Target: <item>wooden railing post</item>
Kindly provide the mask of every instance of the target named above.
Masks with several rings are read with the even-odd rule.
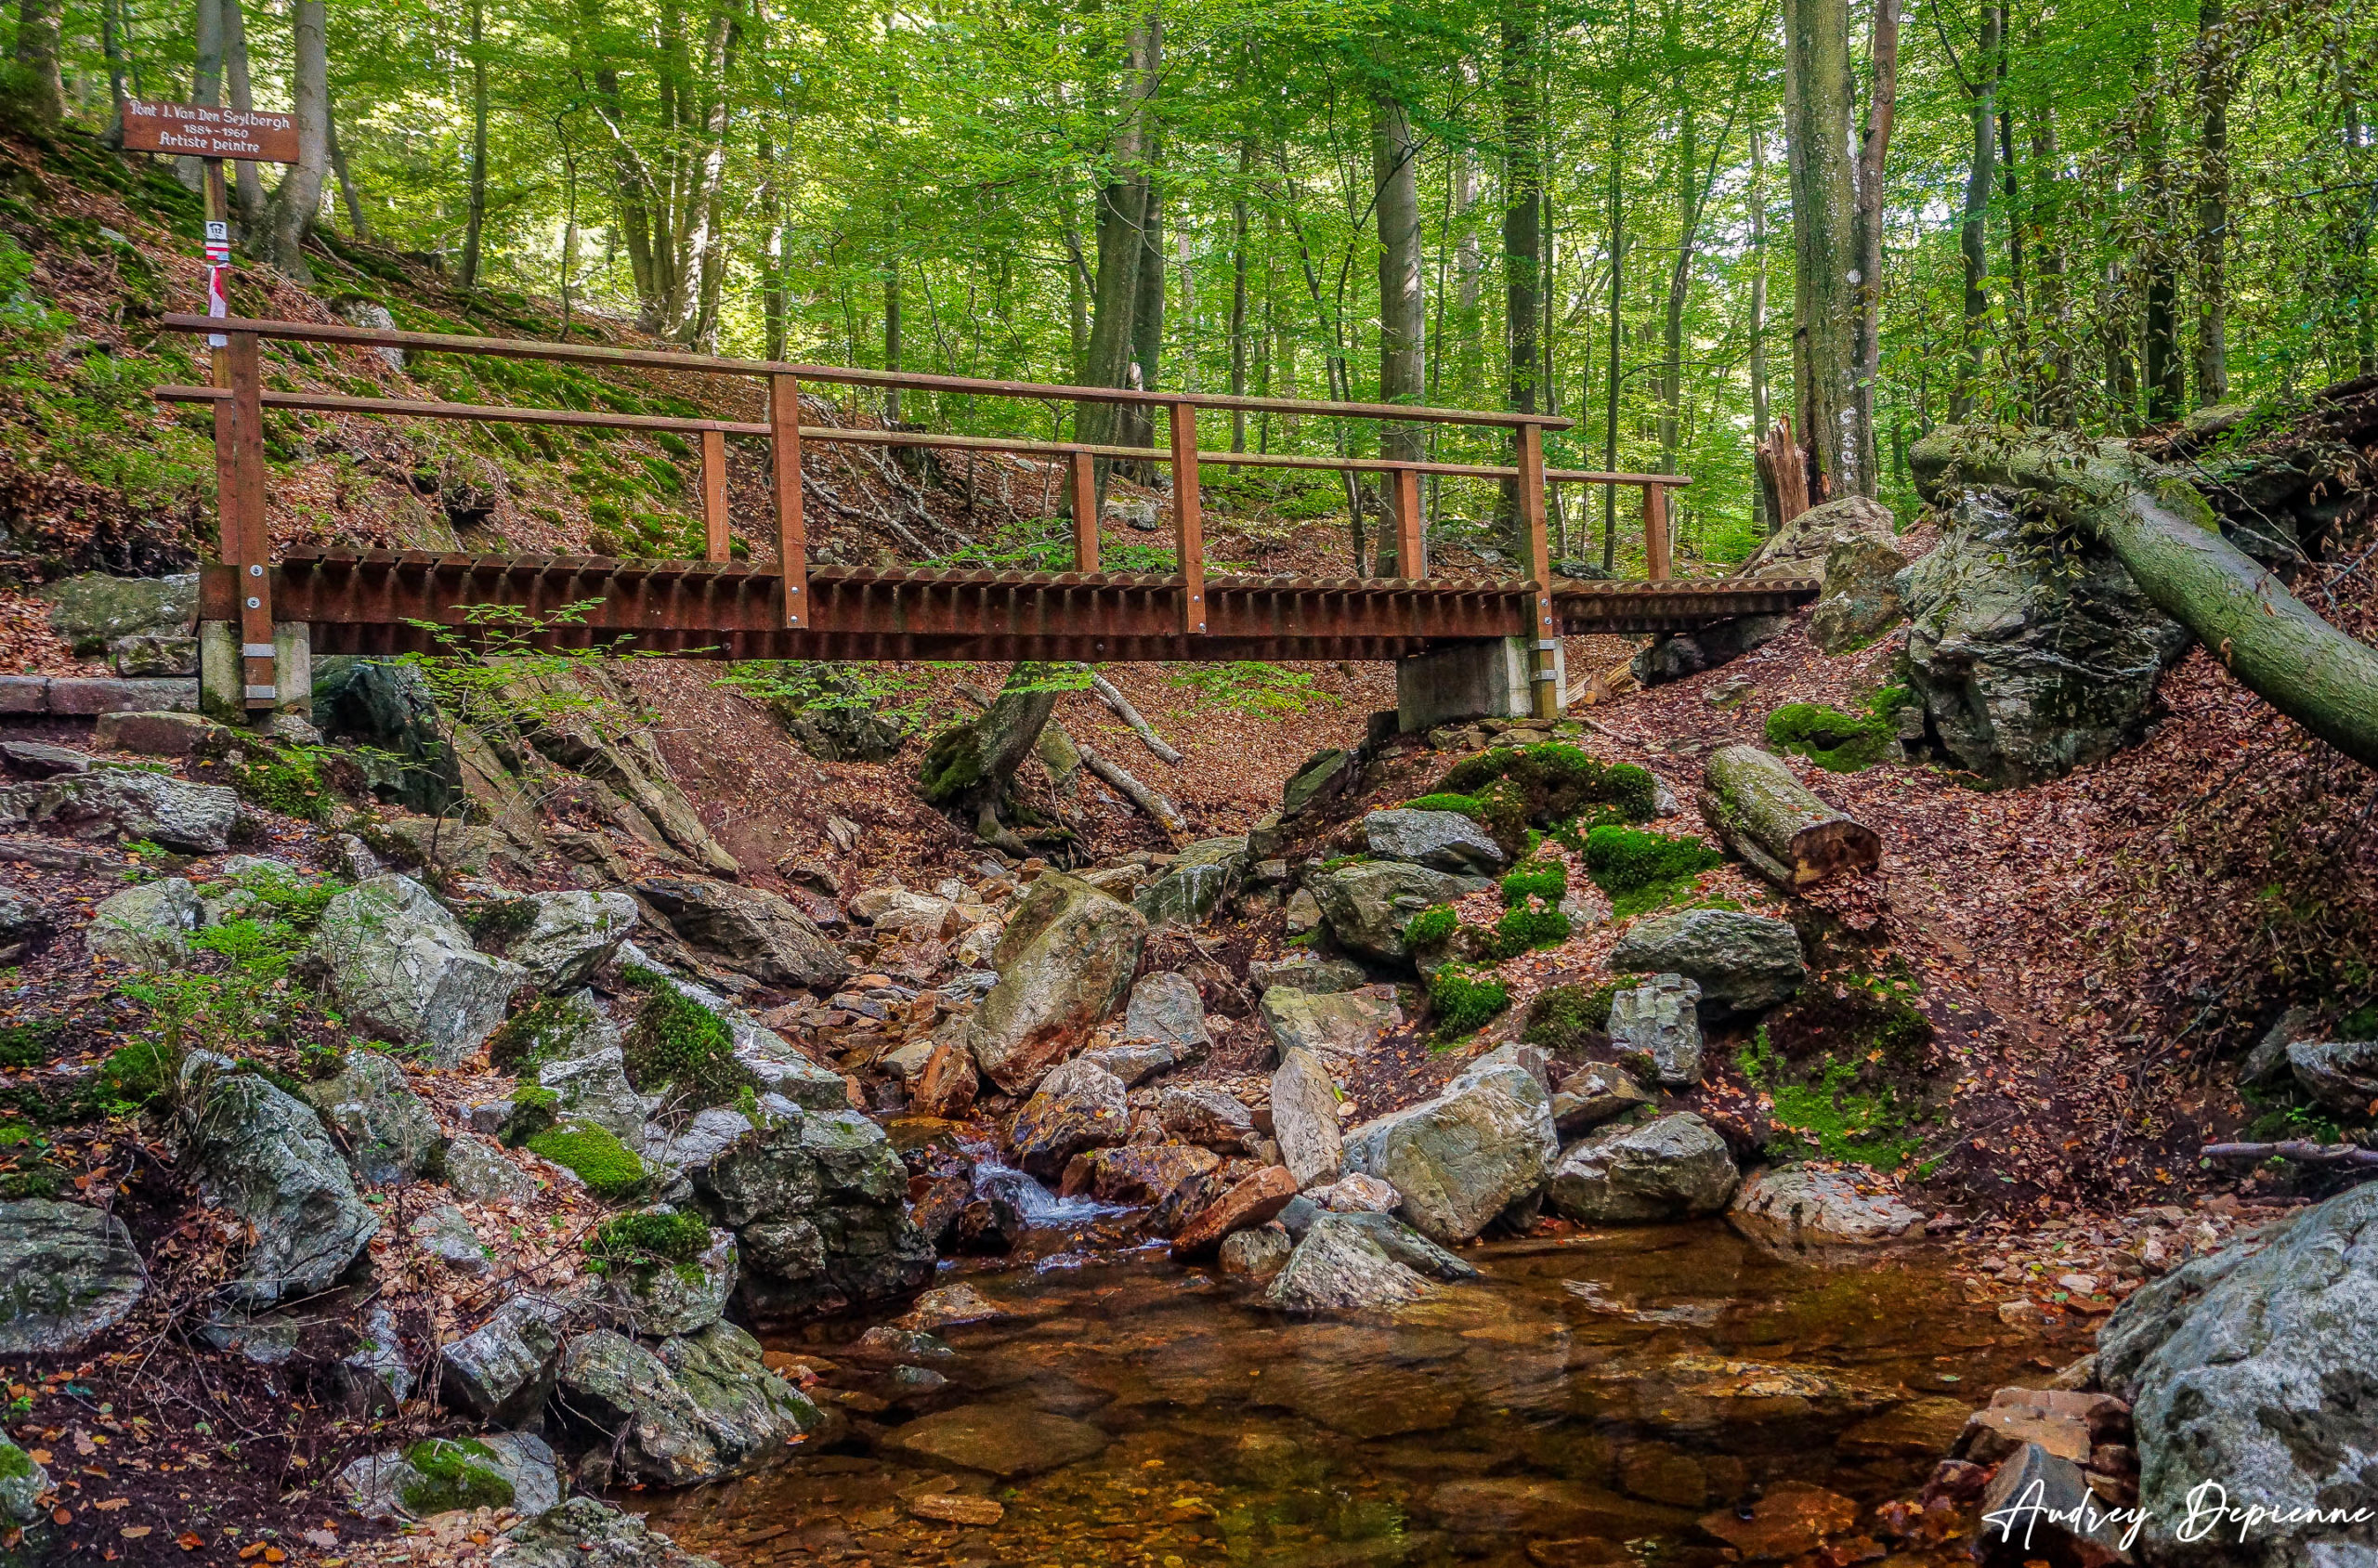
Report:
[[[1528,565],[1534,586],[1529,640],[1532,702],[1535,717],[1558,718],[1561,695],[1558,660],[1560,627],[1550,590],[1551,571],[1546,514],[1546,483],[1542,427],[1531,423],[1516,427],[1518,493],[1528,549]]]
[[[1182,587],[1181,631],[1186,636],[1205,634],[1207,623],[1202,552],[1202,520],[1195,406],[1182,401],[1170,404],[1170,440],[1174,499],[1176,547]]]
[[[1406,465],[1394,470],[1394,500],[1399,574],[1408,580],[1426,576],[1418,470]]]
[[[701,431],[701,465],[700,489],[704,525],[704,560],[721,564],[731,557],[726,488],[725,433],[715,430]]]
[[[770,376],[769,392],[773,486],[782,581],[783,624],[790,630],[809,626],[805,534],[802,490],[802,453],[798,382],[791,374],[777,373]]]
[[[270,710],[278,697],[266,504],[262,418],[262,390],[258,342],[254,333],[233,333],[221,351],[228,369],[231,428],[230,485],[218,497],[227,561],[237,568],[243,707],[249,710]]]
[[[1648,483],[1642,486],[1642,507],[1648,578],[1654,581],[1667,581],[1673,574],[1666,500],[1666,486]]]
[[[1066,456],[1070,481],[1073,539],[1077,572],[1093,575],[1101,570],[1101,542],[1094,457],[1086,450],[1075,450]]]

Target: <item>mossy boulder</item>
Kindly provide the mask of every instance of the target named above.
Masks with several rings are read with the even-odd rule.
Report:
[[[92,1207],[40,1199],[0,1203],[0,1354],[71,1354],[124,1319],[143,1295],[146,1273],[122,1220]]]
[[[305,1087],[305,1098],[346,1134],[362,1180],[372,1185],[395,1185],[438,1174],[447,1141],[433,1113],[411,1087],[401,1067],[384,1052],[359,1048],[347,1052],[336,1076]]]
[[[424,1044],[438,1065],[452,1066],[472,1053],[503,1020],[509,1000],[528,977],[521,966],[477,952],[465,928],[419,882],[393,872],[370,879],[331,899],[319,919],[314,951],[323,969],[326,992],[350,1023],[393,1041]]]

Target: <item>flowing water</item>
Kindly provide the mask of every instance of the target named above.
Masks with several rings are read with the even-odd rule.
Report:
[[[849,1436],[762,1476],[659,1499],[627,1498],[683,1543],[736,1568],[777,1563],[1257,1564],[1707,1562],[1792,1560],[1825,1537],[1836,1563],[1873,1557],[1874,1505],[1914,1491],[1971,1408],[2004,1382],[2040,1379],[2041,1341],[2016,1338],[1942,1275],[1938,1256],[1918,1248],[1823,1268],[1777,1257],[1715,1223],[1499,1244],[1466,1252],[1487,1275],[1380,1322],[1294,1321],[1260,1309],[1244,1287],[1144,1254],[1101,1260],[1076,1253],[967,1277],[1002,1315],[938,1330],[950,1353],[921,1355],[856,1322],[820,1325],[772,1347],[828,1363],[816,1393],[848,1416]],[[959,1523],[930,1515],[987,1515],[986,1498],[1003,1506],[996,1523]]]

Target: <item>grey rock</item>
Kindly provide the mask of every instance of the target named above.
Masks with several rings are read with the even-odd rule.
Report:
[[[1284,1061],[1290,1051],[1305,1050],[1330,1063],[1346,1064],[1368,1052],[1383,1035],[1403,1026],[1399,1002],[1385,989],[1313,994],[1277,984],[1264,991],[1258,1011],[1274,1044],[1275,1058]]]
[[[1870,498],[1853,495],[1814,506],[1777,529],[1735,571],[1738,577],[1799,579],[1819,578],[1834,546],[1847,540],[1861,539],[1890,545],[1896,538],[1895,519],[1889,508]]]
[[[1561,1155],[1544,1191],[1548,1203],[1563,1216],[1586,1223],[1646,1222],[1713,1214],[1723,1209],[1736,1189],[1739,1176],[1723,1139],[1698,1116],[1680,1111],[1643,1124],[1609,1129],[1581,1141]]]
[[[751,1119],[737,1109],[714,1106],[696,1113],[686,1124],[673,1128],[649,1122],[644,1130],[643,1154],[651,1164],[672,1170],[687,1171],[709,1165],[754,1127]]]
[[[123,1320],[138,1301],[145,1288],[145,1270],[122,1220],[86,1206],[36,1199],[0,1203],[0,1354],[70,1354]]]
[[[414,1466],[408,1455],[436,1445],[444,1463],[459,1463],[481,1483],[497,1479],[511,1491],[510,1508],[528,1518],[552,1510],[561,1500],[561,1474],[555,1454],[542,1438],[529,1432],[492,1432],[467,1439],[433,1439],[410,1450],[387,1449],[354,1460],[339,1473],[334,1485],[362,1517],[382,1522],[430,1517],[464,1506],[451,1486],[442,1486]]]
[[[1345,1139],[1344,1169],[1381,1179],[1403,1196],[1402,1212],[1413,1227],[1438,1243],[1457,1243],[1476,1236],[1500,1211],[1540,1188],[1560,1149],[1548,1093],[1509,1046],[1484,1055],[1431,1100],[1357,1127]]]
[[[662,1339],[657,1352],[699,1412],[709,1438],[730,1473],[748,1473],[775,1464],[794,1443],[825,1426],[818,1409],[792,1385],[763,1366],[761,1343],[733,1324],[716,1320],[700,1330]]]
[[[1744,615],[1695,631],[1658,634],[1632,659],[1628,669],[1638,683],[1647,687],[1677,681],[1719,666],[1776,638],[1791,628],[1794,618],[1788,615]]]
[[[227,1295],[238,1301],[258,1305],[324,1290],[347,1270],[379,1231],[379,1221],[359,1199],[347,1165],[312,1110],[253,1073],[233,1070],[222,1058],[193,1052],[183,1063],[179,1126],[186,1156],[198,1170],[201,1197],[252,1227],[255,1239]]]
[[[1984,1489],[1976,1510],[1981,1521],[1973,1553],[1982,1562],[2039,1561],[2124,1565],[2134,1560],[2123,1545],[2130,1529],[2090,1487],[2088,1476],[2078,1464],[2053,1454],[2037,1442],[2028,1442],[2000,1462]],[[2005,1529],[1990,1521],[1990,1515],[2013,1514]]]
[[[1284,785],[1280,817],[1284,819],[1295,817],[1318,801],[1326,801],[1348,791],[1359,777],[1359,760],[1353,751],[1332,748],[1315,753]]]
[[[1607,961],[1614,971],[1681,974],[1701,987],[1700,1014],[1707,1019],[1762,1012],[1793,996],[1806,978],[1806,966],[1797,934],[1788,922],[1747,912],[1702,908],[1637,922],[1621,939]]]
[[[1551,1107],[1557,1129],[1563,1137],[1572,1137],[1633,1110],[1636,1106],[1653,1103],[1655,1097],[1638,1084],[1625,1070],[1610,1064],[1589,1064],[1562,1081],[1552,1096]]]
[[[714,1560],[684,1551],[666,1535],[649,1529],[643,1518],[620,1511],[589,1496],[574,1496],[542,1514],[515,1525],[507,1533],[509,1568],[719,1568]]]
[[[1960,765],[2001,783],[2032,783],[2103,759],[2140,738],[2152,714],[2156,682],[2191,641],[2184,629],[2155,608],[2111,554],[2093,542],[2082,546],[2069,576],[2033,563],[2013,514],[1994,498],[1967,494],[1949,508],[1939,545],[1895,580],[1912,620],[1905,661],[1908,682],[1931,715],[1933,731]]]
[[[2270,1564],[2298,1568],[2367,1561],[2378,1543],[2371,1528],[2280,1522],[2266,1525],[2241,1546],[2230,1530],[2189,1547],[2174,1538],[2173,1524],[2188,1516],[2188,1494],[2205,1479],[2218,1480],[2231,1508],[2306,1506],[2367,1496],[2367,1455],[2378,1450],[2378,1405],[2349,1393],[2378,1382],[2378,1184],[2364,1184],[2155,1280],[2123,1302],[2099,1335],[2097,1372],[2105,1390],[2131,1402],[2140,1459],[2139,1501],[2153,1516],[2142,1541],[2153,1561]]]
[[[46,1522],[47,1510],[41,1500],[54,1489],[54,1483],[44,1467],[31,1458],[27,1452],[5,1437],[0,1437],[0,1520],[16,1526],[36,1526]]]
[[[1487,832],[1468,816],[1453,811],[1394,809],[1369,813],[1364,820],[1366,849],[1375,859],[1418,865],[1445,872],[1475,875],[1497,873],[1508,859]]]
[[[84,836],[110,830],[124,841],[149,840],[167,848],[204,855],[221,854],[227,847],[239,817],[239,799],[229,788],[191,783],[169,776],[134,768],[98,767],[87,773],[55,777],[0,789],[0,822],[20,822],[61,828]]]
[[[1729,1206],[1728,1218],[1737,1230],[1760,1240],[1803,1251],[1874,1245],[1921,1232],[1925,1216],[1892,1196],[1862,1194],[1849,1174],[1794,1167],[1769,1167],[1753,1171],[1741,1184]]]
[[[547,1032],[537,1063],[528,1075],[536,1085],[558,1096],[553,1108],[557,1119],[588,1122],[606,1129],[633,1147],[641,1143],[647,1105],[626,1078],[621,1036],[613,1022],[596,1007],[591,993],[581,993],[564,1005],[562,1025]]]
[[[1219,1263],[1224,1275],[1242,1275],[1259,1281],[1271,1279],[1287,1264],[1294,1245],[1284,1231],[1266,1225],[1235,1232],[1224,1239],[1220,1248]]]
[[[523,1422],[542,1409],[554,1388],[562,1329],[569,1319],[565,1306],[550,1298],[522,1295],[506,1301],[478,1328],[442,1348],[439,1358],[441,1396],[448,1405],[469,1412],[478,1421],[507,1425]]]
[[[118,675],[132,678],[167,676],[180,677],[196,676],[200,672],[199,644],[195,637],[145,634],[114,638],[107,645],[110,662]]]
[[[354,752],[376,794],[412,812],[435,817],[446,812],[464,792],[462,767],[426,680],[414,666],[391,659],[340,655],[317,658],[313,662],[314,718],[333,738],[360,744]]]
[[[493,1270],[489,1251],[462,1212],[451,1205],[441,1205],[412,1220],[407,1227],[420,1250],[457,1273],[471,1277],[483,1277]]]
[[[529,895],[536,909],[534,923],[506,947],[505,956],[527,971],[529,981],[542,991],[556,991],[581,985],[616,954],[621,942],[635,928],[638,917],[634,901],[624,893],[569,891]]]
[[[198,574],[185,573],[155,578],[128,578],[92,573],[65,578],[38,589],[38,596],[50,603],[50,626],[82,653],[95,653],[115,639],[140,634],[189,636],[194,632],[198,607]]]
[[[49,919],[41,903],[30,895],[12,888],[0,887],[0,947],[13,947],[39,934],[49,927]]]
[[[136,970],[154,972],[178,967],[189,957],[188,935],[201,924],[202,906],[193,885],[186,878],[171,877],[134,886],[102,900],[95,908],[85,940],[91,952]]]
[[[1300,886],[1290,895],[1283,908],[1284,925],[1287,934],[1292,937],[1308,934],[1319,929],[1323,919],[1320,903],[1309,888]]]
[[[382,1052],[359,1047],[347,1052],[338,1075],[307,1086],[306,1098],[347,1138],[358,1171],[368,1184],[395,1185],[438,1173],[448,1143],[433,1113],[412,1089],[400,1065]]]
[[[708,1248],[699,1257],[684,1264],[640,1270],[615,1268],[606,1277],[608,1300],[639,1334],[655,1338],[695,1333],[721,1320],[738,1278],[736,1242],[730,1232],[713,1229]]]
[[[1307,953],[1297,953],[1277,960],[1250,962],[1248,969],[1249,982],[1261,990],[1278,986],[1313,994],[1331,994],[1357,989],[1368,983],[1367,977],[1359,966],[1347,961]]]
[[[27,740],[0,739],[0,760],[5,760],[13,772],[24,778],[35,779],[90,771],[97,760],[85,751]]]
[[[1452,875],[1398,862],[1366,862],[1344,867],[1310,883],[1323,920],[1340,947],[1358,955],[1387,963],[1404,963],[1410,958],[1403,940],[1404,928],[1419,910],[1494,885],[1484,879]]]
[[[1129,1131],[1130,1109],[1122,1081],[1091,1064],[1077,1059],[1049,1071],[1013,1124],[1011,1135],[1018,1168],[1045,1180],[1060,1176],[1069,1159],[1087,1149],[1121,1143]]]
[[[848,1085],[840,1074],[819,1065],[713,989],[671,975],[641,958],[632,943],[621,943],[621,965],[646,968],[663,976],[680,994],[717,1013],[728,1025],[737,1063],[763,1094],[775,1093],[804,1109],[832,1113],[850,1104]]]
[[[349,1021],[386,1039],[425,1044],[438,1065],[452,1066],[470,1055],[503,1019],[506,1005],[527,977],[519,965],[477,952],[463,926],[420,883],[403,875],[388,874],[359,883],[331,899],[318,923],[314,951],[324,967],[326,990]]]
[[[1017,902],[992,957],[1000,979],[978,1006],[969,1027],[968,1043],[985,1075],[1009,1093],[1031,1089],[1052,1065],[1079,1049],[1093,1029],[1113,1013],[1130,983],[1146,934],[1147,921],[1137,910],[1072,877],[1045,872]]]
[[[535,1180],[508,1158],[496,1145],[481,1135],[464,1134],[452,1137],[445,1149],[444,1176],[449,1189],[466,1201],[503,1204],[531,1201],[540,1190]]]
[[[737,1233],[740,1261],[739,1302],[753,1320],[784,1319],[888,1300],[916,1290],[930,1277],[935,1261],[932,1248],[907,1210],[908,1174],[880,1126],[855,1112],[781,1115],[731,1144],[708,1165],[689,1171],[694,1188],[713,1220]]]
[[[1131,987],[1120,1037],[1127,1041],[1151,1041],[1171,1046],[1179,1062],[1196,1061],[1212,1045],[1206,1025],[1203,1000],[1196,983],[1176,971],[1145,974]]]
[[[514,1486],[514,1509],[523,1517],[533,1518],[553,1509],[561,1502],[562,1480],[559,1463],[552,1448],[541,1436],[525,1431],[484,1433],[477,1440],[495,1455],[494,1468]]]
[[[1131,906],[1154,927],[1195,928],[1205,923],[1238,884],[1248,865],[1245,837],[1204,841],[1189,845],[1168,869],[1136,894]]]
[[[373,1305],[365,1325],[357,1330],[357,1345],[335,1368],[335,1376],[354,1407],[368,1415],[383,1413],[401,1405],[414,1387],[413,1372],[404,1354],[393,1312],[384,1301]]]
[[[1310,1051],[1293,1048],[1284,1052],[1271,1082],[1271,1106],[1274,1132],[1284,1163],[1301,1190],[1333,1180],[1341,1170],[1344,1143],[1337,1114],[1337,1089],[1321,1059]]]
[[[1674,1089],[1700,1083],[1705,1071],[1703,1043],[1696,1010],[1702,993],[1698,984],[1679,974],[1660,974],[1645,985],[1617,992],[1613,998],[1607,1029],[1614,1049],[1622,1052],[1644,1052],[1650,1056],[1657,1081]]]
[[[1908,567],[1908,557],[1891,542],[1862,535],[1836,539],[1823,558],[1823,594],[1810,617],[1810,638],[1826,655],[1840,655],[1868,644],[1905,619],[1906,611],[1894,579]]]
[[[679,1487],[757,1470],[777,1459],[793,1442],[822,1423],[815,1406],[789,1384],[761,1367],[758,1343],[732,1326],[716,1322],[697,1335],[665,1340],[658,1353],[609,1330],[598,1329],[574,1336],[565,1350],[558,1373],[558,1396],[575,1418],[607,1433],[621,1474],[647,1482]]]
[[[287,1363],[295,1355],[304,1319],[294,1313],[275,1311],[252,1313],[238,1307],[218,1307],[199,1326],[198,1337],[214,1350],[238,1355],[257,1365],[277,1366]]]
[[[2285,1058],[2293,1077],[2317,1102],[2334,1112],[2356,1117],[2365,1115],[2371,1101],[2378,1100],[2378,1040],[2328,1040],[2296,1039],[2285,1046]]]
[[[1091,1064],[1113,1075],[1129,1087],[1179,1065],[1182,1059],[1174,1047],[1163,1043],[1144,1042],[1092,1049],[1082,1053],[1077,1060]]]
[[[769,986],[831,986],[853,973],[842,951],[803,911],[780,896],[697,878],[654,878],[636,883],[635,891],[660,911],[682,939],[724,965]]]
[[[1258,1139],[1248,1107],[1221,1090],[1209,1085],[1178,1085],[1166,1087],[1158,1092],[1155,1107],[1156,1119],[1168,1134],[1184,1143],[1229,1153],[1249,1152]]]
[[[1388,1216],[1323,1213],[1313,1222],[1262,1296],[1266,1305],[1299,1315],[1391,1309],[1414,1302],[1430,1294],[1434,1287],[1415,1261],[1448,1279],[1474,1275],[1475,1272]]]

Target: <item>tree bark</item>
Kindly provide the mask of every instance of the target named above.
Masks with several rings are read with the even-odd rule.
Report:
[[[220,107],[223,56],[222,13],[220,0],[195,0],[193,21],[194,52],[191,97],[193,105]],[[176,158],[175,164],[176,177],[189,189],[201,189],[203,180],[203,160],[187,156]]]
[[[275,190],[269,211],[270,261],[278,271],[306,283],[312,280],[303,249],[318,218],[328,162],[329,111],[325,0],[296,0],[293,7],[294,59],[293,96],[300,161],[287,168]]]
[[[1754,442],[1766,440],[1770,421],[1768,366],[1766,353],[1768,268],[1767,263],[1767,214],[1764,186],[1763,134],[1756,125],[1750,135],[1751,176],[1747,194],[1753,268],[1748,306],[1748,372]],[[1755,524],[1760,536],[1772,534],[1780,526],[1765,483],[1753,485]]]
[[[2149,236],[2144,258],[2144,359],[2148,421],[2157,423],[2179,418],[2186,407],[2186,360],[2182,349],[2173,203],[2162,116],[2150,101],[2142,145],[2142,196],[2148,215]]]
[[[1063,686],[1063,666],[1026,661],[1015,664],[998,696],[983,713],[944,728],[933,738],[920,773],[926,802],[973,822],[979,838],[1012,854],[1021,854],[1024,844],[1003,822],[1001,810],[1018,767],[1034,752],[1040,733],[1053,711]]]
[[[1145,162],[1152,108],[1161,64],[1161,19],[1152,8],[1139,14],[1128,34],[1123,102],[1111,138],[1111,176],[1099,191],[1094,233],[1096,262],[1083,384],[1104,388],[1128,385],[1143,253],[1143,232],[1149,196]],[[1115,404],[1085,403],[1077,406],[1076,439],[1090,444],[1111,444],[1118,424]],[[1095,464],[1097,493],[1103,504],[1111,464],[1102,457]]]
[[[14,61],[20,77],[20,101],[28,117],[42,126],[55,126],[64,122],[66,108],[60,67],[63,0],[20,0]]]
[[[487,66],[483,50],[484,0],[470,0],[466,9],[467,42],[471,58],[473,131],[468,176],[467,215],[459,281],[460,288],[470,291],[477,286],[486,207],[489,107]]]
[[[1156,389],[1164,330],[1167,268],[1163,244],[1164,229],[1163,192],[1155,174],[1161,158],[1160,137],[1151,126],[1144,144],[1146,167],[1140,241],[1143,251],[1137,270],[1136,295],[1132,309],[1132,346],[1126,385],[1147,390]],[[1156,412],[1151,405],[1128,405],[1116,410],[1117,439],[1124,444],[1146,447],[1160,444],[1156,430]],[[1143,483],[1153,483],[1156,476],[1152,464],[1126,459],[1126,472]]]
[[[1959,240],[1964,274],[1962,372],[1952,397],[1951,419],[1963,421],[1971,413],[1984,362],[1986,322],[1990,307],[1988,289],[1987,215],[1993,189],[1997,136],[1995,96],[1997,83],[1996,61],[2003,41],[2004,9],[1997,5],[1984,5],[1979,50],[1967,87],[1970,122],[1969,158]]]
[[[1508,378],[1507,406],[1514,412],[1535,412],[1538,406],[1538,328],[1540,316],[1542,174],[1538,120],[1539,85],[1535,64],[1540,19],[1535,0],[1504,0],[1500,20],[1500,68],[1498,83],[1504,158],[1502,235]],[[1502,505],[1508,547],[1514,559],[1524,561],[1529,554],[1521,521],[1523,513],[1515,479],[1502,483]]]
[[[1880,837],[1871,829],[1829,805],[1800,783],[1782,759],[1749,745],[1730,745],[1709,756],[1698,802],[1704,818],[1730,849],[1768,880],[1789,890],[1802,889],[1837,874],[1875,867],[1880,861]]]
[[[2186,480],[2147,463],[2117,442],[2101,443],[2097,457],[2078,464],[2050,442],[1995,441],[1975,431],[1945,427],[1917,445],[1911,456],[1919,488],[1928,500],[1951,489],[1971,486],[2026,490],[2050,515],[2103,541],[2153,603],[2193,633],[2233,675],[2281,712],[2364,765],[2378,766],[2378,651],[2342,633],[2294,598],[2272,574],[2224,540],[2204,500]]]
[[[1381,402],[1418,401],[1426,393],[1424,349],[1426,291],[1418,183],[1418,150],[1405,106],[1383,91],[1377,91],[1372,103],[1374,203],[1378,236],[1379,337],[1378,394]],[[1418,461],[1426,455],[1425,437],[1418,425],[1384,423],[1379,433],[1380,456],[1392,461]],[[1375,554],[1375,569],[1381,575],[1398,575],[1405,569],[1398,558],[1396,527],[1382,527]],[[1387,515],[1392,520],[1399,492],[1395,486],[1382,485]]]
[[[334,103],[326,95],[325,136],[328,156],[353,236],[358,240],[371,241],[372,233],[366,210],[344,153],[338,132],[338,120]],[[565,296],[565,317],[567,313],[567,300]]]
[[[2226,354],[2228,299],[2226,264],[2228,183],[2228,110],[2231,89],[2222,0],[2200,0],[2198,97],[2202,126],[2196,211],[2197,228],[2199,308],[2196,353],[2198,406],[2220,403],[2228,397]]]
[[[1247,189],[1252,178],[1256,148],[1251,137],[1241,141],[1237,186],[1234,195],[1232,214],[1232,246],[1233,289],[1229,333],[1229,392],[1232,397],[1243,397],[1247,394],[1248,357],[1248,331],[1249,255],[1248,247],[1249,229]],[[1231,451],[1246,451],[1247,417],[1245,409],[1234,409],[1231,413]]]
[[[1611,273],[1606,335],[1607,374],[1605,419],[1604,468],[1616,472],[1621,385],[1622,307],[1628,244],[1626,228],[1622,171],[1625,124],[1624,98],[1614,92],[1610,104],[1610,145],[1607,213]],[[1606,575],[1615,570],[1616,486],[1602,488],[1603,511],[1601,565]]]
[[[1111,760],[1088,746],[1078,747],[1084,765],[1128,797],[1164,831],[1175,845],[1185,842],[1191,830],[1188,822],[1169,798],[1142,782]]]
[[[220,0],[228,107],[242,113],[254,110],[242,0]],[[241,160],[233,162],[232,170],[242,244],[252,249],[268,242],[265,197],[256,162]]]

